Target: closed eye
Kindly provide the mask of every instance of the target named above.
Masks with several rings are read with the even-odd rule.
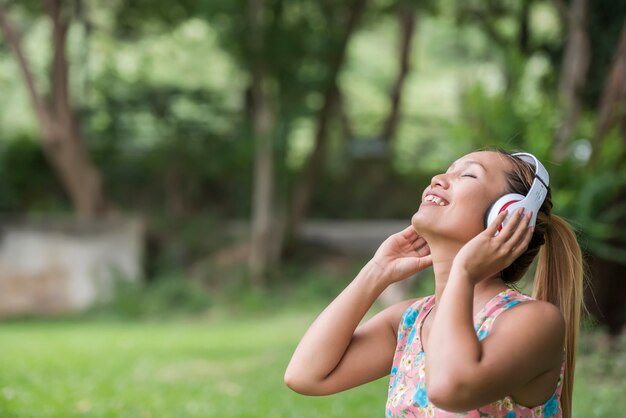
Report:
[[[469,177],[474,178],[476,179],[477,177],[475,175],[471,174],[464,174],[460,177]]]

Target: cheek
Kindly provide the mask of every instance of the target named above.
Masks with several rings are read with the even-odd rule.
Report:
[[[482,191],[477,191],[474,193],[469,193],[462,198],[464,199],[458,199],[457,204],[453,209],[456,226],[463,229],[467,233],[470,235],[474,235],[480,232],[484,229],[484,223],[486,214],[492,203],[492,198]]]
[[[456,201],[458,209],[464,210],[470,213],[479,213],[482,217],[494,201],[494,199],[483,189],[477,189],[479,190],[469,191],[458,197]]]
[[[466,193],[464,197],[464,203],[473,208],[473,210],[481,212],[484,215],[494,202],[498,199],[499,195],[496,195],[493,190],[490,190],[482,187],[472,192]]]
[[[455,211],[450,223],[450,227],[463,231],[462,235],[473,236],[483,230],[484,222],[484,216],[485,212],[482,205],[474,205],[470,206],[468,205]]]

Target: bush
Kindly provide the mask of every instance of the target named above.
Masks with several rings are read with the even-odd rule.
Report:
[[[136,282],[131,282],[123,280],[118,280],[115,287],[113,300],[92,310],[88,315],[119,317],[123,319],[144,319],[198,315],[208,310],[212,305],[212,300],[208,293],[197,284],[181,276],[172,275],[159,278],[150,283]]]

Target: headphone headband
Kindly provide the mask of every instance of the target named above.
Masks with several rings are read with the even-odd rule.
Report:
[[[529,153],[520,152],[511,154],[512,156],[532,165],[534,168],[534,179],[530,189],[523,201],[525,206],[533,209],[535,215],[541,207],[547,195],[549,183],[549,176],[547,171],[540,161],[533,155]]]
[[[529,153],[521,152],[511,154],[511,156],[518,158],[532,165],[535,169],[535,178],[539,180],[547,188],[549,185],[549,175],[547,171],[541,162],[533,155]]]

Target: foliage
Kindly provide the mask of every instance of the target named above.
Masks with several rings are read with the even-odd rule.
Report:
[[[76,91],[81,91],[81,123],[91,152],[104,177],[107,193],[120,209],[147,212],[157,208],[176,214],[196,214],[210,207],[227,216],[246,217],[250,212],[253,148],[248,129],[250,107],[247,80],[252,65],[248,42],[247,8],[244,1],[206,2],[119,2],[108,5],[86,4],[87,22],[93,25],[82,39],[76,32],[69,44],[73,65],[85,79]],[[419,3],[420,23],[412,78],[408,82],[404,116],[392,155],[392,178],[381,180],[350,155],[351,141],[366,141],[377,134],[385,110],[394,69],[394,46],[396,42],[395,1],[375,1],[368,8],[361,31],[355,34],[339,84],[345,96],[345,111],[357,138],[344,138],[340,124],[331,125],[331,145],[313,201],[312,217],[407,217],[415,202],[402,197],[422,187],[430,176],[457,155],[490,144],[508,148],[525,147],[547,158],[555,126],[558,122],[554,97],[564,28],[559,28],[556,11],[543,1],[531,2],[528,48],[524,54],[505,56],[487,29],[492,26],[516,49],[523,10],[514,1],[498,5],[472,2],[454,7],[448,2]],[[269,1],[264,35],[267,47],[265,58],[273,85],[278,124],[276,132],[278,187],[285,199],[311,146],[316,117],[351,2],[287,2]],[[56,187],[45,187],[46,193],[34,194],[26,188],[14,187],[1,196],[14,210],[31,211],[64,206],[65,199]],[[457,107],[455,95],[444,91],[457,81],[468,86]],[[593,5],[592,22],[622,6]],[[45,165],[25,165],[35,179],[51,177]],[[503,67],[519,89],[504,90],[498,73]],[[607,51],[615,44],[617,19],[612,19],[610,41],[600,42]],[[3,142],[18,140],[23,133],[13,130],[9,120]],[[28,33],[27,44],[42,44],[39,32]],[[88,48],[91,57],[84,68],[81,48]],[[190,73],[194,68],[206,69],[206,79]],[[355,174],[365,173],[363,182],[352,183]],[[555,22],[553,30],[545,29],[545,22]],[[9,92],[19,83],[4,83]],[[602,31],[592,31],[592,37],[604,36]],[[28,13],[36,15],[38,9],[30,6]],[[47,69],[35,67],[40,77]],[[56,196],[57,203],[49,201],[48,194]],[[603,64],[610,60],[603,51]]]
[[[430,177],[458,155],[488,145],[531,150],[546,162],[553,176],[556,210],[580,225],[593,252],[622,246],[619,228],[610,228],[624,213],[616,194],[624,182],[618,134],[605,138],[598,160],[587,165],[573,157],[559,165],[549,164],[554,134],[561,118],[556,96],[566,29],[552,4],[544,0],[525,2],[466,2],[458,5],[448,1],[409,2],[418,10],[419,24],[403,106],[403,118],[387,162],[360,160],[351,153],[352,145],[374,140],[389,106],[389,90],[396,70],[397,23],[395,17],[400,0],[378,0],[371,2],[352,41],[338,83],[344,97],[341,112],[330,125],[330,144],[313,195],[311,216],[341,218],[407,218],[415,208],[416,198]],[[72,89],[80,108],[80,124],[93,159],[103,173],[106,191],[117,208],[165,217],[210,216],[245,218],[250,214],[254,148],[249,129],[251,108],[249,78],[255,62],[250,46],[247,2],[242,1],[156,2],[142,0],[105,3],[84,2],[70,33],[68,52],[72,65]],[[282,204],[291,197],[293,185],[313,144],[317,118],[345,29],[346,17],[354,2],[273,0],[265,3],[263,26],[264,53],[277,125],[275,133],[277,186]],[[0,147],[0,208],[6,213],[67,210],[69,205],[38,148],[34,129],[25,129],[28,100],[9,50],[0,51],[3,126]],[[598,94],[605,79],[623,19],[624,4],[603,0],[590,4],[589,23],[593,60],[585,93],[586,112],[576,135],[580,147],[593,135]],[[46,80],[47,31],[39,2],[7,2],[17,23],[31,22],[25,33],[25,46],[35,60],[33,67],[39,84]],[[208,247],[197,245],[192,258],[176,258],[172,249],[160,264],[163,268],[195,258]],[[342,117],[352,126],[352,137],[344,131]],[[610,252],[614,258],[624,259],[621,252]]]
[[[101,83],[117,86],[103,91],[98,103],[91,115],[89,128],[91,152],[107,180],[107,189],[117,203],[127,209],[147,210],[161,206],[172,214],[198,213],[208,207],[242,217],[247,214],[248,206],[244,204],[250,192],[252,149],[232,110],[223,105],[219,96],[203,89],[188,89],[176,86],[152,86],[139,83],[127,84],[110,76]],[[125,138],[134,138],[130,144]]]
[[[134,319],[149,319],[154,320],[162,318],[183,317],[200,314],[207,311],[213,304],[212,298],[199,286],[183,277],[173,275],[171,276],[161,277],[148,283],[132,282],[125,280],[118,280],[113,293],[114,297],[112,301],[93,308],[84,315],[88,317],[99,318]]]
[[[591,50],[591,62],[588,79],[584,92],[585,102],[589,109],[595,109],[600,100],[601,94],[604,88],[605,79],[615,54],[615,49],[623,23],[623,18],[626,14],[626,4],[623,2],[616,2],[609,0],[595,0],[589,3],[590,8],[589,19],[589,31],[590,43],[594,46]]]
[[[626,228],[624,222],[626,218],[626,205],[623,199],[623,194],[626,187],[626,168],[623,163],[624,152],[622,139],[617,135],[613,134],[604,139],[602,146],[593,162],[584,166],[574,163],[568,172],[578,172],[578,175],[570,177],[564,193],[571,199],[567,203],[567,212],[585,234],[584,241],[590,252],[618,263],[624,263],[626,259]]]
[[[594,115],[587,115],[576,134],[579,139],[574,142],[568,159],[559,164],[551,163],[552,137],[557,122],[556,107],[547,97],[532,104],[518,96],[512,101],[510,95],[503,91],[490,93],[479,83],[470,87],[465,93],[462,103],[463,114],[458,125],[453,128],[453,134],[463,136],[478,148],[480,143],[498,144],[508,150],[525,150],[533,153],[544,162],[551,175],[551,186],[555,213],[568,219],[580,233],[582,246],[590,252],[618,262],[623,262],[626,258],[623,239],[626,232],[620,225],[620,220],[626,219],[626,207],[619,197],[626,184],[626,167],[623,163],[623,140],[614,133],[605,138],[597,155],[592,155],[591,143],[586,138],[592,137],[595,124]]]
[[[21,135],[9,141],[0,141],[0,212],[14,214],[27,212],[62,211],[69,209],[69,203],[58,180],[53,174],[49,165],[43,154],[40,144],[33,138]]]

